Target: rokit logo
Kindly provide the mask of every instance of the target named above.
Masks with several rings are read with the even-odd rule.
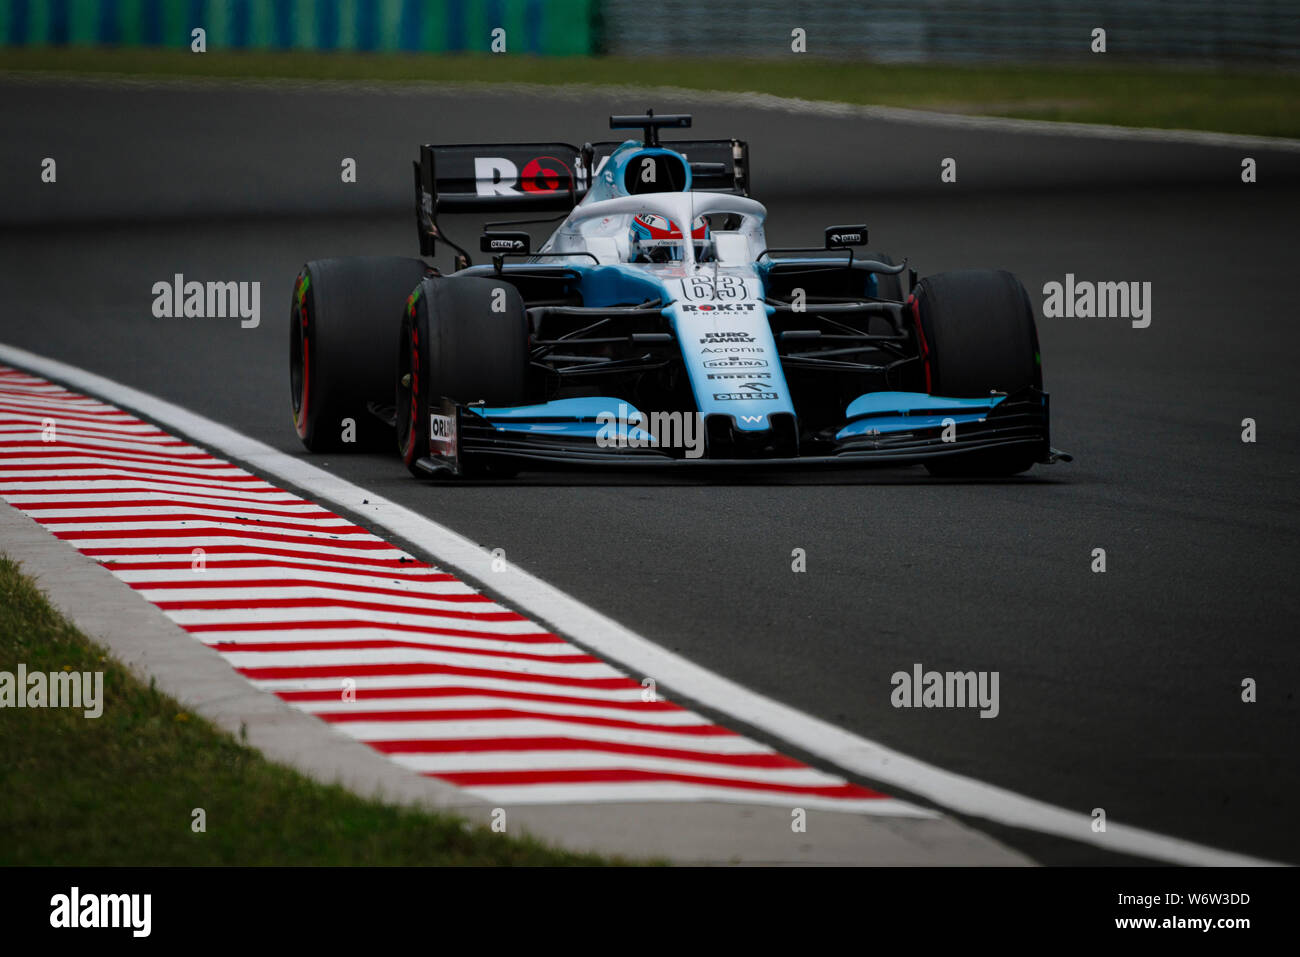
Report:
[[[704,367],[709,368],[747,369],[758,368],[765,368],[768,364],[767,360],[755,359],[729,358],[714,359],[704,362]]]
[[[736,392],[732,393],[713,393],[714,400],[721,401],[760,400],[777,400],[778,394],[774,392]]]
[[[704,305],[682,304],[681,309],[685,312],[710,312],[714,311],[735,312],[752,312],[755,308],[755,303],[721,303],[714,305]]]
[[[698,341],[702,344],[709,345],[724,343],[747,343],[756,341],[754,337],[743,332],[708,332]]]
[[[517,196],[523,193],[542,195],[567,192],[575,185],[585,185],[585,177],[579,182],[574,176],[572,168],[562,159],[552,156],[541,156],[528,161],[521,172],[515,162],[503,157],[474,157],[474,170],[476,193],[480,196]],[[575,159],[575,166],[581,169],[580,160]]]

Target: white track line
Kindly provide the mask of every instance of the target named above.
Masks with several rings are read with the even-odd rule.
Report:
[[[663,648],[511,563],[494,572],[491,552],[445,526],[334,475],[179,406],[85,370],[0,343],[0,360],[89,392],[184,434],[216,453],[248,463],[253,469],[359,514],[429,553],[438,563],[450,565],[483,582],[522,611],[633,673],[650,676],[660,685],[735,718],[853,773],[927,798],[941,806],[966,815],[1092,844],[1110,851],[1180,864],[1234,866],[1276,863],[1109,821],[1105,833],[1094,833],[1090,815],[1058,807],[927,764],[759,694]]]

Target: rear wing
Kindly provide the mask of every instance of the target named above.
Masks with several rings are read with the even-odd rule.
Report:
[[[585,196],[592,178],[622,141],[610,141],[578,146],[562,143],[422,145],[414,167],[416,210],[421,255],[433,255],[435,238],[446,238],[437,229],[437,214],[488,211],[495,213],[569,211]],[[661,144],[685,155],[692,170],[693,189],[749,196],[748,144],[738,140],[688,140]]]

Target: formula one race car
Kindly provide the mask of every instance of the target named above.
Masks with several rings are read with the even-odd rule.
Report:
[[[831,225],[815,249],[769,249],[764,236],[765,207],[749,197],[748,146],[740,140],[660,141],[660,129],[690,127],[689,115],[611,116],[611,129],[642,129],[643,139],[615,143],[422,146],[414,172],[420,254],[431,257],[438,239],[455,251],[456,271],[445,276],[422,260],[390,257],[312,260],[299,273],[292,299],[290,372],[294,418],[299,436],[312,452],[366,446],[375,433],[388,436],[414,474],[508,474],[541,466],[846,465],[922,463],[939,475],[1011,475],[1067,456],[1052,449],[1033,310],[1024,287],[1007,271],[969,270],[924,277],[882,254],[853,252],[868,241],[866,225]],[[491,262],[480,266],[438,226],[438,214],[561,211],[555,219],[488,223],[479,239]],[[538,249],[521,226],[558,220],[560,225]]]

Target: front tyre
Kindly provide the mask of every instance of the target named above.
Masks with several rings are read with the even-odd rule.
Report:
[[[528,403],[528,322],[523,301],[516,287],[506,282],[482,277],[455,276],[425,279],[408,297],[402,320],[398,343],[396,402],[399,451],[412,474],[423,474],[417,463],[430,452],[430,414],[445,397],[463,405],[482,402],[489,406],[516,406]],[[488,474],[488,464],[465,457],[460,464],[463,474]]]
[[[930,276],[918,282],[912,303],[921,336],[929,394],[953,397],[986,397],[993,393],[1012,394],[1028,388],[1042,389],[1041,361],[1032,304],[1021,282],[1009,272],[989,270],[962,270]],[[1037,450],[1015,447],[951,455],[925,464],[931,474],[948,477],[1007,476],[1027,471],[1040,458]]]

